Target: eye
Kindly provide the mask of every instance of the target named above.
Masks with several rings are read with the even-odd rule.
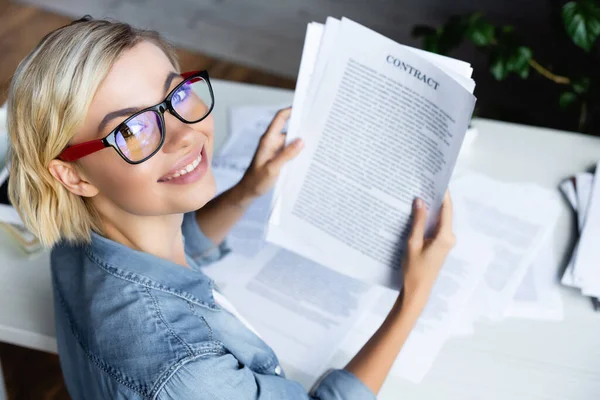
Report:
[[[142,123],[136,121],[136,122],[128,124],[128,127],[131,133],[131,134],[136,135],[143,131],[144,128],[146,128],[146,125]]]
[[[171,100],[173,104],[177,104],[185,100],[189,95],[189,93],[190,89],[188,84],[185,84],[175,92]]]

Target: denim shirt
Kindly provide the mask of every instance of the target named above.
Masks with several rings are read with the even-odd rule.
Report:
[[[147,253],[134,250],[92,232],[92,244],[76,245],[62,241],[52,249],[51,262],[57,339],[60,363],[70,396],[74,399],[145,399],[168,400],[258,399],[262,400],[301,399],[375,399],[373,393],[349,371],[333,369],[321,379],[309,393],[298,383],[286,378],[272,349],[233,315],[219,306],[213,298],[214,283],[199,268],[221,257],[227,250],[222,246],[216,246],[199,230],[194,213],[186,213],[182,224],[188,268]]]

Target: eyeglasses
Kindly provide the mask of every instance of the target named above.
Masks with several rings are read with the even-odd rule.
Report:
[[[74,161],[108,147],[113,147],[125,161],[131,164],[139,164],[147,160],[159,151],[165,141],[165,128],[164,113],[168,111],[179,120],[187,124],[198,123],[207,117],[211,112],[214,106],[214,97],[207,71],[195,71],[181,74],[184,80],[171,91],[163,102],[137,112],[129,117],[103,138],[70,146],[63,150],[58,158],[64,161]]]

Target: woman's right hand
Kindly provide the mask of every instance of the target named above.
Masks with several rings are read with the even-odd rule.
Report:
[[[345,368],[359,379],[376,395],[379,390],[426,304],[437,276],[448,254],[456,241],[452,229],[452,205],[448,191],[443,200],[438,227],[435,237],[431,239],[424,239],[427,212],[422,200],[415,201],[413,208],[414,217],[412,230],[405,253],[405,258],[403,268],[404,284],[403,293],[398,299],[382,325],[349,363]]]
[[[424,238],[427,213],[423,200],[417,198],[413,205],[413,224],[412,231],[407,244],[403,268],[404,286],[404,302],[411,302],[416,301],[424,306],[429,296],[438,274],[448,254],[454,245],[456,240],[455,236],[452,230],[452,204],[448,190],[444,197],[440,213],[439,221],[435,237],[428,239]]]

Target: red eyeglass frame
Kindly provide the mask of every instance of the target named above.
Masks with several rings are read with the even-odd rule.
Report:
[[[184,80],[169,93],[164,101],[158,104],[139,111],[134,114],[121,123],[107,135],[103,138],[66,147],[57,158],[63,161],[74,161],[108,147],[113,147],[122,158],[127,162],[131,164],[138,164],[152,157],[162,146],[165,137],[164,114],[167,110],[173,110],[171,103],[171,97],[187,79],[195,75],[206,80],[212,100],[211,106],[205,116],[195,121],[190,121],[184,120],[175,110],[175,113],[171,112],[175,117],[185,123],[196,123],[206,118],[211,113],[214,106],[214,94],[209,79],[207,70],[201,71],[192,71],[179,74]],[[136,116],[147,111],[156,111],[160,115],[162,127],[161,140],[156,150],[142,160],[136,161],[132,161],[127,158],[118,147],[115,141],[114,136],[117,130],[125,123]]]

